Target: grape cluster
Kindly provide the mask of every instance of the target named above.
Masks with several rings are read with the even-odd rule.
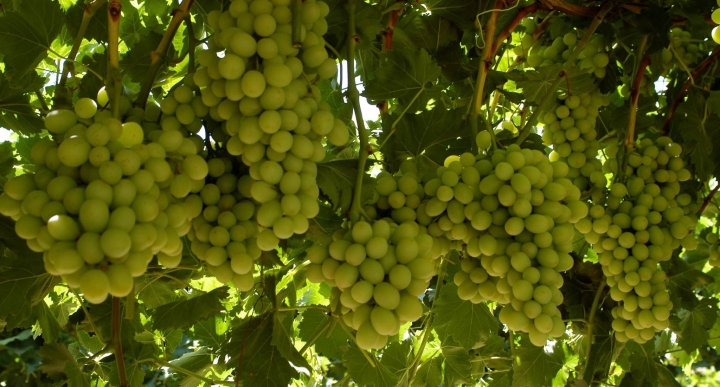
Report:
[[[639,89],[639,95],[648,95],[652,96],[656,93],[655,86],[651,79],[649,74],[646,72],[640,82]],[[631,88],[633,80],[629,77],[623,77],[623,84],[618,90],[619,95],[624,98],[629,98],[631,93]]]
[[[706,236],[705,240],[708,246],[709,260],[709,264],[714,267],[720,267],[720,245],[718,235],[714,233],[710,233]]]
[[[201,215],[192,220],[192,229],[187,233],[191,243],[190,248],[195,256],[206,262],[208,273],[214,276],[222,283],[232,282],[240,291],[249,291],[254,284],[253,275],[254,262],[260,258],[262,251],[258,248],[255,238],[258,232],[257,222],[254,218],[256,205],[252,200],[242,196],[238,190],[238,178],[233,172],[233,165],[230,158],[213,158],[208,161],[209,173],[206,183],[199,195],[202,200],[203,208]]]
[[[717,26],[713,28],[711,35],[712,38],[715,43],[720,44],[720,28]],[[720,25],[720,9],[716,9],[712,12],[711,17],[712,21],[717,25]],[[718,6],[720,6],[720,1],[718,1]]]
[[[428,228],[429,235],[437,237],[442,236],[452,241],[461,241],[469,258],[461,261],[461,269],[454,277],[460,298],[475,303],[493,301],[505,306],[499,318],[513,330],[528,332],[534,345],[544,345],[549,336],[557,337],[566,331],[557,307],[564,299],[559,289],[564,281],[559,273],[573,267],[573,259],[568,253],[572,251],[573,223],[587,216],[587,205],[580,200],[580,191],[567,177],[570,168],[562,161],[550,162],[547,156],[537,150],[522,149],[514,144],[504,150],[499,150],[476,157],[469,153],[448,158],[444,166],[438,169],[436,178],[425,183],[425,192],[430,198],[426,206],[426,215],[435,220]],[[489,132],[480,132],[477,140],[479,149],[486,149],[490,146]]]
[[[348,232],[342,233],[327,247],[313,246],[308,252],[309,265],[306,272],[307,278],[314,283],[324,282],[333,287],[332,310],[339,310],[345,323],[357,331],[356,338],[358,346],[364,349],[381,349],[387,342],[388,336],[397,334],[402,323],[419,320],[423,313],[422,305],[418,297],[424,294],[437,270],[437,262],[432,253],[436,242],[418,222],[410,221],[398,224],[389,219],[382,219],[369,223],[364,221],[356,222]]]
[[[594,197],[595,205],[590,208],[588,216],[575,224],[576,229],[582,233],[598,254],[598,260],[606,277],[612,299],[621,303],[611,311],[615,319],[612,325],[619,341],[634,340],[641,343],[648,341],[658,332],[668,327],[671,305],[665,283],[666,275],[658,263],[670,259],[674,250],[681,246],[688,250],[696,249],[697,243],[692,234],[698,219],[695,213],[698,208],[689,195],[681,192],[680,182],[688,180],[691,172],[684,168],[681,157],[682,147],[667,137],[660,137],[655,141],[643,139],[636,150],[627,155],[626,183],[613,183],[610,187],[606,198]],[[610,148],[607,166],[610,171],[617,173],[616,148]]]
[[[669,33],[670,43],[668,47],[661,50],[661,62],[664,69],[668,70],[674,67],[691,68],[699,62],[706,54],[708,48],[704,42],[700,41],[694,41],[690,32],[686,31],[679,27],[674,27]]]
[[[330,10],[323,1],[304,1],[297,17],[301,18],[301,49],[293,45],[290,1],[234,0],[226,12],[213,12],[208,16],[210,25],[216,32],[210,41],[208,50],[199,54],[200,69],[193,76],[194,83],[201,88],[201,100],[209,109],[210,117],[221,122],[223,132],[229,137],[224,148],[249,167],[249,177],[240,180],[241,193],[257,203],[256,220],[259,226],[257,245],[264,251],[274,249],[280,240],[307,231],[308,220],[318,213],[317,163],[325,158],[324,138],[333,145],[342,146],[349,140],[349,130],[342,121],[335,118],[326,103],[320,102],[319,88],[308,82],[314,79],[328,79],[336,74],[336,61],[328,57],[323,37],[327,29],[326,16]]]
[[[42,252],[46,269],[50,274],[59,275],[72,287],[79,287],[89,302],[101,303],[110,295],[121,297],[132,291],[133,278],[143,274],[155,254],[162,265],[173,267],[179,264],[182,254],[181,238],[190,228],[190,220],[199,215],[203,205],[193,193],[202,190],[208,169],[195,144],[177,131],[164,131],[157,142],[143,144],[144,134],[140,123],[129,121],[124,123],[110,117],[107,111],[98,111],[96,102],[84,97],[75,104],[74,111],[61,109],[50,112],[45,119],[45,125],[58,141],[42,140],[32,147],[31,156],[36,167],[35,172],[16,176],[7,181],[0,199],[0,213],[16,220],[15,231],[33,251]]]
[[[564,64],[575,48],[582,35],[579,31],[573,31],[554,39],[549,46],[545,46],[541,43],[537,42],[528,50],[526,62],[529,66],[536,68],[556,64]],[[594,74],[598,78],[603,78],[606,73],[606,68],[609,63],[608,49],[607,49],[604,37],[601,35],[594,35],[577,57],[577,61],[575,64],[579,69],[585,72]],[[521,42],[521,47],[525,47],[529,42],[526,37]]]
[[[548,157],[552,161],[561,161],[569,166],[568,177],[583,192],[595,187],[600,189],[605,187],[607,182],[602,170],[602,164],[597,157],[601,146],[597,139],[596,123],[599,109],[609,104],[609,98],[597,92],[568,96],[564,96],[556,101],[546,112],[540,114],[539,120],[544,126],[542,137],[545,145],[552,146],[553,150]]]
[[[185,132],[188,137],[202,139],[201,137],[195,135],[205,126],[206,131],[211,131],[215,140],[225,142],[224,134],[219,130],[213,130],[205,125],[210,121],[219,121],[219,117],[215,115],[210,115],[211,109],[203,103],[202,97],[194,81],[193,74],[189,74],[165,96],[160,105],[162,116],[160,120],[160,125],[155,125],[151,128],[145,128],[149,138],[154,140],[161,132],[156,129],[160,129],[165,131],[172,130],[179,130]]]

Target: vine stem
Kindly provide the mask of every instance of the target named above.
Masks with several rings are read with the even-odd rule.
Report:
[[[661,132],[663,136],[668,134],[670,122],[674,116],[675,111],[682,102],[690,87],[693,83],[693,79],[698,78],[703,71],[711,64],[715,61],[720,53],[720,46],[715,47],[710,55],[698,65],[689,77],[674,100],[665,118]]]
[[[108,44],[108,74],[106,83],[108,94],[112,108],[112,116],[118,120],[120,117],[120,99],[122,91],[122,76],[119,66],[119,31],[122,6],[120,0],[110,0],[108,8],[108,31],[109,35]]]
[[[533,112],[521,130],[518,137],[517,144],[521,144],[529,135],[532,128],[535,124],[538,118],[540,113],[544,108],[555,96],[555,92],[567,75],[568,69],[575,65],[575,61],[587,44],[591,37],[605,18],[608,13],[615,5],[615,1],[608,1],[602,6],[585,33],[581,39],[577,44],[563,66],[557,77],[539,104]]]
[[[495,2],[489,18],[485,26],[484,33],[482,26],[478,24],[478,32],[481,36],[485,36],[485,42],[478,71],[472,108],[470,116],[470,121],[473,137],[471,142],[473,150],[477,151],[475,138],[479,132],[478,123],[481,109],[483,104],[484,90],[488,74],[494,58],[494,40],[498,16],[504,4],[503,0],[499,0]],[[494,131],[488,126],[487,128],[491,138],[493,149],[497,148]]]
[[[111,327],[112,333],[112,340],[120,382],[120,387],[127,387],[128,385],[121,340],[121,330],[120,326],[121,322],[120,301],[120,298],[114,297],[112,299],[112,323]]]
[[[600,283],[595,295],[588,320],[586,353],[585,364],[583,371],[583,375],[582,379],[584,379],[589,387],[593,377],[593,373],[589,373],[587,372],[589,365],[593,340],[594,320],[600,299],[603,293],[604,288],[607,282],[603,279]]]
[[[189,14],[189,10],[195,0],[183,0],[179,7],[172,12],[173,17],[161,41],[155,50],[150,53],[151,61],[150,67],[136,99],[135,105],[144,108],[157,75],[163,63],[162,59],[166,56],[169,47],[172,43],[174,37],[180,25]],[[189,47],[189,50],[194,51],[194,47]],[[195,37],[191,36],[191,41]]]
[[[356,123],[358,130],[359,148],[358,167],[353,196],[353,200],[350,211],[350,220],[354,222],[358,221],[362,212],[362,205],[361,201],[362,191],[362,184],[365,173],[365,166],[367,161],[368,155],[371,151],[369,147],[369,135],[364,122],[360,106],[359,94],[355,81],[355,46],[357,45],[359,38],[356,32],[355,21],[356,0],[349,0],[347,9],[348,17],[347,67],[348,79],[348,85],[347,96],[353,107],[355,113]]]
[[[715,187],[708,195],[704,200],[699,210],[698,215],[701,215],[712,200],[714,196],[717,192],[720,187],[720,182],[718,183],[717,183]]]
[[[162,367],[166,367],[175,371],[201,380],[211,385],[221,385],[234,386],[235,382],[216,380],[210,379],[189,370],[176,366],[169,362],[165,361],[161,359],[154,358],[149,360]]]
[[[518,13],[515,17],[498,35],[493,45],[492,49],[493,53],[496,53],[503,41],[509,37],[510,35],[523,19],[529,15],[539,10],[539,3],[535,3],[528,6],[519,9]]]
[[[438,270],[436,286],[432,305],[425,320],[422,340],[419,348],[410,368],[410,374],[408,378],[408,385],[412,384],[417,371],[420,360],[429,339],[434,318],[434,309],[441,290],[442,289],[446,272],[447,263],[447,259],[443,259]]]
[[[107,2],[107,0],[95,0],[90,4],[85,6],[81,22],[71,48],[64,63],[60,80],[59,80],[55,94],[56,100],[60,103],[67,103],[71,100],[67,93],[66,84],[68,76],[74,67],[74,61],[81,45],[91,20],[99,8]]]
[[[75,289],[69,288],[72,293],[76,296],[82,309],[85,314],[88,321],[96,336],[102,345],[108,344],[103,339],[92,318],[92,317],[83,302],[83,300]]]
[[[291,5],[292,17],[291,21],[292,29],[292,34],[291,34],[293,45],[296,49],[301,47],[302,22],[300,17],[302,8],[302,0],[292,0]]]
[[[638,64],[638,66],[635,70],[635,75],[631,86],[630,105],[630,114],[627,131],[625,145],[628,151],[632,150],[635,137],[635,130],[637,118],[637,110],[639,99],[640,86],[646,71],[648,65],[650,64],[651,60],[649,55],[644,55]],[[636,58],[643,54],[648,40],[648,35],[645,35],[640,43]]]

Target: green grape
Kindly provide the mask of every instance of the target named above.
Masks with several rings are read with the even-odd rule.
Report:
[[[92,269],[85,272],[80,279],[80,290],[88,302],[95,304],[103,303],[107,298],[110,288],[110,282],[108,277],[102,270]]]

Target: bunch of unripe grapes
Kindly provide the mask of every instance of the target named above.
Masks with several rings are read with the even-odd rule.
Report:
[[[339,311],[344,323],[356,330],[356,342],[361,349],[380,349],[386,345],[389,336],[397,335],[402,324],[418,320],[424,314],[419,297],[424,294],[437,270],[437,261],[432,254],[435,241],[422,226],[413,221],[397,224],[390,219],[381,219],[371,223],[360,221],[353,224],[351,230],[334,234],[334,241],[327,246],[313,246],[308,252],[308,258],[311,263],[307,268],[306,275],[311,282],[319,283],[324,282],[333,287],[331,305],[332,311]]]
[[[0,197],[0,213],[16,220],[15,231],[33,251],[42,252],[46,270],[51,274],[61,276],[70,287],[78,287],[90,303],[101,303],[110,295],[122,298],[132,290],[134,277],[142,275],[155,254],[160,264],[171,267],[179,265],[182,254],[182,237],[190,228],[190,220],[199,215],[203,204],[190,193],[201,191],[208,168],[205,160],[197,155],[198,149],[194,143],[177,132],[164,132],[157,142],[143,144],[143,129],[136,121],[122,122],[113,118],[105,111],[98,111],[95,101],[84,97],[76,103],[73,110],[58,109],[49,113],[45,120],[46,127],[56,140],[43,139],[32,147],[31,156],[36,168],[34,173],[19,175],[8,180]]]
[[[407,160],[401,163],[399,171],[394,174],[384,171],[377,175],[377,183],[375,187],[374,196],[367,204],[365,208],[366,213],[371,219],[380,218],[387,216],[392,218],[395,222],[400,223],[417,220],[417,212],[422,212],[419,208],[424,201],[425,197],[424,188],[414,161]]]
[[[668,70],[674,67],[689,68],[693,67],[706,55],[708,50],[707,43],[702,40],[692,39],[691,33],[679,27],[673,27],[669,33],[670,43],[668,47],[661,50],[661,62],[664,69]]]
[[[707,244],[708,251],[709,257],[709,264],[714,267],[720,267],[720,246],[719,239],[717,233],[712,233],[707,234],[705,240]]]
[[[196,134],[205,126],[205,131],[212,131],[213,137],[218,141],[224,142],[225,136],[221,131],[206,127],[204,120],[210,119],[220,122],[222,118],[217,115],[217,106],[208,107],[203,101],[199,89],[195,84],[194,78],[194,74],[189,74],[169,92],[161,102],[160,107],[162,114],[160,118],[160,124],[152,130],[147,130],[149,139],[155,139],[157,130],[178,130],[186,132],[188,136],[192,136]]]
[[[255,237],[258,233],[258,225],[255,219],[256,205],[252,200],[242,196],[238,190],[238,178],[233,172],[233,165],[230,158],[213,158],[208,161],[209,173],[205,186],[199,193],[203,206],[202,214],[192,221],[192,228],[188,233],[188,237],[191,241],[191,250],[195,256],[204,261],[209,274],[213,275],[222,283],[230,282],[241,291],[249,291],[254,284],[253,273],[255,261],[260,258],[262,251],[258,248]]]
[[[720,44],[720,28],[716,27],[714,27],[711,34],[712,38],[715,43]],[[712,21],[717,25],[720,25],[720,9],[716,9],[712,12],[711,17]],[[720,0],[717,2],[719,7],[720,5]]]
[[[651,79],[649,74],[646,72],[640,82],[639,89],[639,95],[652,95],[656,93],[655,86]],[[620,96],[626,99],[630,97],[633,80],[629,77],[623,77],[623,85],[619,87],[618,92]]]
[[[668,137],[660,137],[655,141],[643,139],[635,151],[627,155],[626,183],[613,183],[608,190],[606,198],[594,197],[594,206],[590,208],[588,217],[575,224],[576,229],[582,233],[598,254],[598,260],[606,277],[612,299],[621,303],[612,312],[615,319],[612,325],[619,341],[633,340],[642,343],[652,339],[656,333],[668,327],[671,305],[665,283],[666,275],[658,263],[670,259],[674,250],[681,246],[687,250],[694,250],[698,245],[692,233],[697,223],[697,204],[692,202],[690,195],[681,192],[680,182],[690,178],[690,172],[684,168],[681,157],[682,148]],[[614,174],[618,163],[607,163]]]
[[[209,115],[222,123],[222,130],[229,137],[224,147],[230,155],[237,156],[249,167],[249,176],[239,180],[241,194],[257,202],[258,246],[265,251],[274,249],[280,240],[307,231],[308,220],[317,214],[319,191],[316,181],[317,163],[325,159],[324,139],[336,146],[345,145],[350,137],[347,126],[333,115],[328,104],[320,102],[320,88],[308,82],[316,78],[327,79],[336,74],[336,61],[328,57],[323,36],[327,30],[326,16],[330,10],[324,2],[311,0],[303,2],[297,17],[301,19],[300,47],[293,44],[290,1],[234,0],[226,12],[213,12],[207,17],[215,33],[210,41],[208,50],[199,54],[200,69],[193,76],[194,83],[201,88],[201,101],[210,108]]]
[[[541,43],[537,42],[530,48],[527,56],[526,63],[530,66],[534,68],[556,64],[564,64],[571,55],[582,35],[579,31],[571,31],[560,37],[555,38],[549,46],[545,46]],[[604,37],[601,35],[594,35],[579,54],[575,65],[581,70],[585,72],[594,74],[598,78],[603,78],[606,73],[606,68],[609,63],[609,57]],[[527,42],[521,42],[521,45],[527,45]]]
[[[544,126],[542,137],[545,145],[552,146],[553,150],[549,156],[549,161],[561,161],[569,166],[568,177],[583,192],[595,187],[604,188],[607,182],[602,169],[602,164],[597,157],[601,146],[597,139],[596,123],[599,109],[609,104],[609,98],[597,92],[560,97],[546,112],[540,114],[539,120]]]
[[[556,337],[564,333],[565,327],[557,307],[564,299],[559,289],[564,282],[560,273],[574,266],[571,255],[574,231],[571,224],[587,216],[587,205],[580,200],[580,191],[567,177],[569,167],[561,161],[550,162],[547,156],[538,150],[522,149],[514,144],[503,150],[496,150],[476,157],[469,153],[447,159],[444,166],[438,169],[436,178],[425,183],[426,196],[431,197],[425,207],[427,216],[435,220],[428,228],[429,234],[435,237],[441,236],[464,244],[467,258],[461,262],[461,269],[454,277],[460,298],[475,303],[493,301],[505,306],[499,317],[510,329],[529,333],[531,341],[536,345],[544,345],[550,336]],[[478,148],[485,151],[490,145],[489,133],[481,132],[477,137]]]

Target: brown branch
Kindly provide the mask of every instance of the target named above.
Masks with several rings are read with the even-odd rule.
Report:
[[[492,51],[493,55],[496,53],[503,41],[507,39],[514,30],[520,23],[522,20],[530,14],[536,12],[539,8],[539,3],[535,3],[528,6],[520,9],[518,13],[508,26],[499,33],[494,44],[493,43]]]
[[[122,13],[122,5],[120,0],[110,0],[108,7],[108,74],[106,83],[108,94],[112,108],[113,118],[120,119],[120,99],[122,92],[122,76],[119,66],[119,38],[120,20]]]
[[[630,107],[630,115],[626,140],[626,146],[628,149],[632,149],[635,137],[635,131],[637,116],[637,110],[639,99],[640,86],[645,74],[648,65],[650,65],[651,59],[649,55],[645,55],[640,62],[636,71],[635,77],[631,86]],[[640,52],[643,52],[644,47],[647,40],[647,36],[644,37]]]
[[[720,183],[717,183],[715,187],[708,195],[704,200],[699,210],[698,215],[701,215],[712,200],[714,196],[717,192],[720,187]]]
[[[400,9],[396,9],[391,12],[390,20],[389,18],[386,29],[382,33],[384,41],[383,47],[383,51],[387,51],[392,49],[394,30],[401,11]]]
[[[112,340],[120,382],[120,387],[127,387],[128,385],[121,340],[121,330],[120,325],[121,321],[120,312],[120,298],[114,297],[112,299],[112,323],[111,327],[112,333]]]
[[[144,108],[157,75],[163,63],[162,59],[165,58],[169,47],[180,25],[189,14],[189,10],[195,0],[183,0],[179,7],[172,12],[173,17],[161,41],[155,50],[150,54],[151,58],[150,68],[142,85],[135,102],[135,105]],[[194,50],[194,47],[190,47],[189,50]]]
[[[685,83],[673,102],[667,114],[662,128],[661,135],[667,135],[669,131],[670,122],[672,119],[677,108],[683,101],[691,85],[693,79],[697,79],[702,72],[711,64],[715,61],[720,54],[720,46],[717,46],[707,58],[696,67]]]
[[[561,0],[539,0],[538,2],[542,7],[543,9],[550,10],[557,10],[563,13],[574,16],[587,17],[595,17],[599,12],[601,8],[593,8],[580,6],[567,3]]]

